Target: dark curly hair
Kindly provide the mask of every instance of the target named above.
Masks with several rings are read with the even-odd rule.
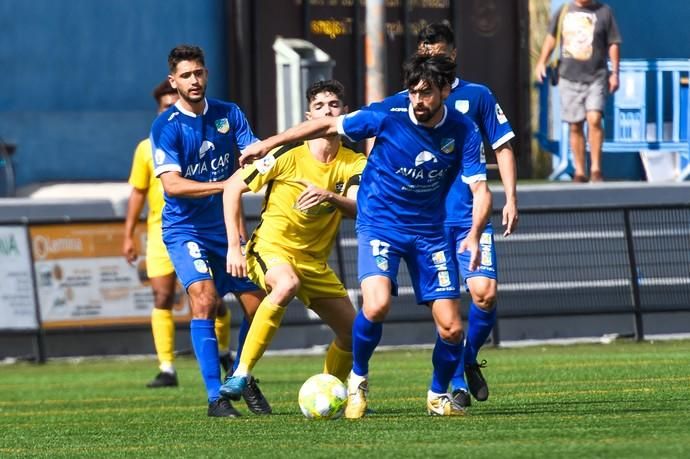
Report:
[[[449,58],[445,56],[432,56],[424,54],[414,54],[405,63],[403,67],[403,78],[405,88],[409,89],[418,85],[421,81],[425,81],[432,85],[441,89],[448,85],[452,85],[455,78],[455,63]]]
[[[345,93],[344,86],[338,81],[334,79],[329,80],[324,80],[318,81],[309,86],[305,93],[306,99],[308,104],[312,102],[318,94],[325,92],[329,92],[337,96],[340,101],[344,103]]]

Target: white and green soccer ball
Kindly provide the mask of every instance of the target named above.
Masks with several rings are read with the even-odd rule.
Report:
[[[316,374],[305,381],[300,390],[298,400],[300,408],[305,417],[309,419],[336,419],[342,416],[347,400],[347,390],[344,384],[336,377],[331,374]]]

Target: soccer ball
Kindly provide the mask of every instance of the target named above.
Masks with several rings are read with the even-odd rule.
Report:
[[[301,410],[305,417],[309,419],[336,419],[342,416],[347,400],[347,390],[344,384],[336,377],[332,375],[323,373],[315,375],[306,380],[299,392],[298,402]]]

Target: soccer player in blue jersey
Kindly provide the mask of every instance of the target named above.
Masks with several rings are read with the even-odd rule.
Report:
[[[192,309],[191,336],[193,347],[208,394],[208,417],[239,417],[239,412],[226,400],[219,397],[221,382],[217,342],[214,330],[214,319],[224,295],[231,291],[238,297],[247,317],[252,317],[265,294],[246,278],[235,278],[225,272],[227,238],[223,220],[222,194],[225,182],[234,172],[234,148],[243,149],[257,141],[244,115],[237,105],[205,97],[208,73],[205,65],[203,51],[197,46],[182,45],[173,49],[168,56],[169,81],[179,94],[178,102],[160,115],[153,123],[151,135],[155,176],[160,177],[165,193],[165,204],[162,217],[163,238],[177,274],[188,293]],[[243,395],[250,409],[257,414],[272,412],[253,378]],[[239,231],[246,239],[246,231],[243,224]]]
[[[486,168],[480,154],[481,139],[476,125],[463,115],[446,107],[443,102],[450,92],[455,70],[454,62],[447,57],[416,55],[405,64],[405,86],[409,89],[410,101],[408,115],[402,116],[371,110],[361,110],[346,116],[308,121],[247,148],[240,161],[245,162],[265,155],[274,147],[293,141],[340,134],[354,141],[377,137],[362,177],[357,201],[358,271],[364,303],[353,325],[353,367],[348,383],[348,401],[345,415],[349,418],[361,418],[366,413],[367,403],[369,361],[382,336],[382,324],[391,306],[391,297],[397,293],[397,274],[401,259],[405,260],[412,280],[417,302],[430,308],[438,334],[432,357],[433,375],[427,398],[427,412],[433,415],[452,416],[464,414],[464,408],[453,401],[447,390],[462,354],[463,336],[458,304],[459,290],[456,264],[442,226],[445,216],[445,196],[453,180],[460,180],[468,184],[474,197],[472,228],[461,243],[460,250],[468,252],[471,268],[478,264],[480,236],[491,211],[491,195],[486,183]]]
[[[496,321],[497,266],[492,225],[488,223],[480,238],[481,256],[479,270],[469,270],[469,258],[467,253],[455,250],[459,269],[472,299],[469,309],[469,316],[463,360],[452,380],[454,400],[463,406],[472,404],[467,387],[477,401],[485,401],[489,396],[488,386],[481,371],[486,362],[477,363],[477,353],[488,337]],[[504,236],[510,235],[516,227],[518,218],[516,191],[516,164],[510,141],[515,135],[506,117],[489,88],[483,85],[466,81],[456,77],[445,103],[450,110],[456,110],[464,114],[477,124],[483,137],[495,151],[506,198],[503,214]],[[447,215],[445,224],[449,236],[457,248],[472,226],[472,194],[467,184],[457,181],[449,194],[446,204]],[[454,46],[454,35],[452,29],[444,23],[434,23],[423,28],[418,35],[418,53],[447,56],[455,61],[457,52]],[[399,113],[409,105],[408,91],[402,91],[378,103],[371,104],[368,108]]]

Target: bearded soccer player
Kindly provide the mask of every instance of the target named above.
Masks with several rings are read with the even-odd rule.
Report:
[[[469,186],[461,181],[455,181],[446,202],[446,230],[454,245],[454,252],[462,278],[472,300],[469,307],[467,332],[463,358],[452,380],[452,394],[455,401],[463,406],[471,406],[471,400],[468,390],[477,401],[488,400],[489,389],[481,370],[486,365],[486,361],[478,362],[478,353],[490,334],[496,322],[496,300],[498,271],[493,228],[489,221],[480,238],[481,257],[478,270],[471,270],[468,253],[457,250],[472,227],[473,194]],[[503,209],[504,238],[508,236],[517,228],[518,215],[516,192],[516,163],[510,142],[515,136],[508,120],[490,89],[483,85],[456,78],[452,84],[450,93],[445,102],[449,110],[458,111],[464,114],[477,124],[482,135],[494,149],[507,202]],[[418,53],[446,56],[455,61],[457,52],[452,29],[444,23],[435,23],[423,28],[418,34]],[[404,115],[410,102],[408,91],[403,91],[380,102],[372,104],[367,108]]]
[[[353,328],[353,368],[348,381],[348,400],[345,417],[362,418],[367,411],[369,361],[381,338],[383,322],[391,306],[391,296],[397,294],[397,275],[401,258],[406,261],[418,303],[430,308],[438,334],[432,357],[433,373],[427,396],[427,411],[429,415],[455,416],[464,414],[464,408],[453,401],[446,389],[461,357],[464,342],[458,302],[459,292],[457,267],[442,225],[445,212],[445,197],[452,180],[461,180],[468,184],[474,196],[473,226],[459,248],[469,251],[472,269],[479,263],[479,237],[491,211],[491,195],[486,184],[485,164],[480,157],[480,137],[476,125],[459,113],[447,109],[444,103],[454,79],[455,65],[448,57],[416,55],[404,64],[405,83],[410,95],[410,109],[406,117],[370,110],[361,110],[346,116],[308,121],[249,147],[239,161],[245,162],[264,156],[274,147],[293,141],[340,134],[356,141],[374,136],[376,140],[361,180],[357,203],[358,271],[364,304],[356,316]]]
[[[235,174],[227,184],[224,195],[228,244],[227,271],[236,276],[247,275],[269,293],[258,309],[247,336],[238,367],[221,389],[221,394],[236,400],[246,385],[251,371],[270,343],[279,326],[288,304],[295,296],[320,317],[337,335],[328,348],[324,370],[345,382],[352,367],[352,327],[355,316],[355,310],[342,283],[327,262],[343,216],[352,217],[356,216],[356,198],[360,177],[366,163],[365,157],[342,145],[338,135],[285,145],[273,151],[267,156]],[[315,82],[308,89],[306,95],[309,110],[306,114],[307,120],[334,119],[346,111],[343,86],[335,80]],[[241,194],[250,190],[255,192],[267,186],[261,221],[247,245],[246,261],[240,249],[240,236],[237,231],[240,214]]]
[[[162,219],[163,239],[178,276],[188,293],[192,309],[191,336],[194,351],[208,395],[208,417],[238,417],[240,412],[218,394],[221,383],[217,340],[214,331],[214,321],[225,294],[232,292],[237,296],[247,317],[251,318],[264,296],[263,292],[247,278],[232,277],[225,272],[225,257],[227,250],[227,237],[223,223],[222,193],[225,181],[231,176],[234,166],[234,148],[243,149],[257,141],[244,115],[237,105],[205,97],[208,75],[202,50],[195,46],[182,45],[173,49],[168,57],[170,83],[177,91],[180,98],[174,106],[164,112],[154,121],[151,133],[155,173],[161,180],[165,193],[165,203]],[[243,395],[250,409],[256,413],[271,413],[270,407],[253,380]],[[237,231],[246,236],[243,223]]]

